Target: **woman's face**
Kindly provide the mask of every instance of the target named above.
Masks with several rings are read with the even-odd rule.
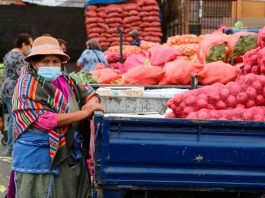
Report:
[[[55,55],[46,55],[45,57],[38,61],[32,63],[33,66],[35,70],[38,70],[39,67],[61,67],[62,64],[59,56]]]

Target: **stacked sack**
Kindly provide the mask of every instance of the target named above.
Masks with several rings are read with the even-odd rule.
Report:
[[[120,35],[118,32],[117,28],[120,27],[122,28],[123,36],[123,45],[129,45],[132,40],[131,31],[135,29],[139,31],[140,39],[151,42],[159,43],[161,41],[160,37],[162,37],[161,29],[161,25],[159,15],[159,8],[158,3],[154,0],[131,0],[126,3],[118,4],[112,4],[105,6],[89,6],[86,15],[86,28],[89,38],[95,38],[99,40],[101,47],[106,48],[112,46],[116,46],[120,44]]]
[[[86,14],[86,29],[90,38],[96,38],[99,42],[102,48],[103,47],[108,47],[111,43],[110,44],[109,39],[111,36],[112,35],[106,32],[109,30],[109,26],[105,24],[105,19],[107,16],[105,9],[101,8],[97,8],[97,6],[89,6],[88,10]]]
[[[138,0],[137,5],[138,3],[139,14],[141,18],[141,26],[143,31],[141,35],[142,35],[144,40],[147,41],[158,43],[162,42],[161,41],[160,37],[164,36],[163,35],[161,31],[161,26],[160,19],[159,8],[158,3],[154,0]]]
[[[203,39],[205,37],[201,36],[198,37],[198,36],[192,34],[188,34],[184,35],[179,35],[173,36],[168,38],[167,43],[168,46],[176,49],[182,52],[183,56],[188,57],[186,58],[183,57],[183,60],[189,60],[192,62],[196,63],[200,63],[197,56],[197,52],[199,44]]]

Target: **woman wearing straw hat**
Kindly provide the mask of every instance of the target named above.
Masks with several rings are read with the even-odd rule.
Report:
[[[32,52],[24,59],[31,64],[27,68],[23,69],[14,93],[13,100],[13,113],[15,118],[14,125],[14,136],[16,140],[13,153],[13,170],[15,173],[15,182],[17,197],[26,198],[58,197],[59,198],[77,198],[90,197],[89,188],[89,177],[87,173],[81,146],[80,125],[80,121],[90,119],[95,110],[103,111],[100,101],[92,87],[84,87],[78,84],[67,75],[61,72],[61,63],[69,61],[69,56],[62,51],[57,40],[53,37],[43,36],[34,40],[32,50]]]

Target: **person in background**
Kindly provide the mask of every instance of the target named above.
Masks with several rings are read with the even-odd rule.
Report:
[[[12,169],[14,174],[11,173],[11,178],[15,183],[15,189],[16,197],[26,198],[53,197],[85,198],[90,197],[90,188],[89,175],[84,154],[81,133],[81,121],[90,120],[95,111],[105,111],[100,104],[100,100],[93,88],[89,86],[84,87],[76,82],[68,75],[61,72],[61,64],[68,61],[70,57],[62,51],[57,40],[54,37],[42,36],[34,39],[32,52],[24,59],[31,64],[27,68],[23,68],[14,92],[13,101],[14,127],[14,136],[16,140],[14,145]]]
[[[64,53],[66,53],[67,49],[67,42],[64,40],[60,38],[57,39],[61,48]],[[61,69],[62,71],[66,72],[66,69],[65,64],[62,64]]]
[[[64,53],[68,52],[67,51],[67,42],[64,40],[60,38],[56,39],[58,40],[60,46]]]
[[[82,72],[93,71],[99,63],[101,63],[105,65],[105,67],[108,67],[108,63],[104,53],[101,50],[101,48],[97,39],[91,39],[86,42],[87,49],[85,50],[77,61],[77,66],[80,67]]]
[[[141,45],[141,41],[139,37],[139,32],[136,30],[132,30],[131,34],[133,39],[131,43],[131,45],[135,45],[139,47]]]
[[[12,133],[13,129],[12,103],[12,98],[15,86],[16,86],[18,78],[19,78],[22,66],[23,67],[28,66],[28,64],[24,59],[29,53],[32,47],[32,41],[33,43],[32,37],[30,34],[26,33],[21,33],[16,36],[14,43],[14,48],[11,50],[5,55],[3,60],[4,64],[4,81],[2,85],[2,92],[3,100],[6,105],[9,116],[8,121],[8,131],[7,146],[8,144],[7,156],[11,156],[12,154],[13,144],[14,142]]]

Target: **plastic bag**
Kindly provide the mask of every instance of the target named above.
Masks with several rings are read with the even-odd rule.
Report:
[[[164,77],[160,80],[159,85],[188,85],[192,82],[191,81],[192,74],[200,72],[203,68],[203,65],[199,64],[196,64],[189,61],[181,60],[177,60],[172,62],[166,63],[163,69],[163,71],[165,71]]]
[[[120,71],[122,74],[127,72],[129,70],[135,67],[142,65],[144,65],[147,60],[147,59],[144,55],[140,54],[135,54],[128,56],[124,63],[121,65],[120,66]]]
[[[113,82],[114,81],[121,79],[121,75],[115,70],[110,68],[102,68],[102,66],[98,67],[93,71],[92,72],[93,79],[94,78],[99,82],[97,83],[104,84],[109,84]]]
[[[232,66],[232,65],[225,63],[221,61],[217,61],[217,62],[210,63],[205,65],[202,71],[198,73],[199,81],[200,84],[205,85],[209,85],[213,84],[217,82],[224,84],[229,83],[227,82],[233,81],[237,78],[238,72],[239,72],[237,68]]]
[[[257,47],[257,35],[256,33],[246,32],[239,32],[230,36],[228,40],[228,54],[230,54],[228,58],[228,62],[232,64],[235,64],[239,62],[243,62],[243,55],[248,51]]]
[[[122,80],[123,84],[145,85],[157,85],[164,74],[164,71],[162,71],[162,68],[149,65],[150,66],[141,66],[135,67],[131,69],[126,73],[124,75]]]
[[[227,35],[220,33],[215,33],[217,34],[212,34],[205,37],[200,44],[198,50],[198,57],[201,63],[207,63],[214,62],[220,60],[225,61],[227,57],[228,48],[227,46],[227,42],[228,38]]]
[[[182,54],[182,53],[176,49],[170,48],[164,45],[157,45],[159,46],[155,46],[149,49],[145,52],[146,56],[150,60],[151,64],[151,65],[158,66],[164,66],[165,63],[175,60],[177,56],[183,55]],[[145,40],[149,41],[146,39],[145,39]]]

